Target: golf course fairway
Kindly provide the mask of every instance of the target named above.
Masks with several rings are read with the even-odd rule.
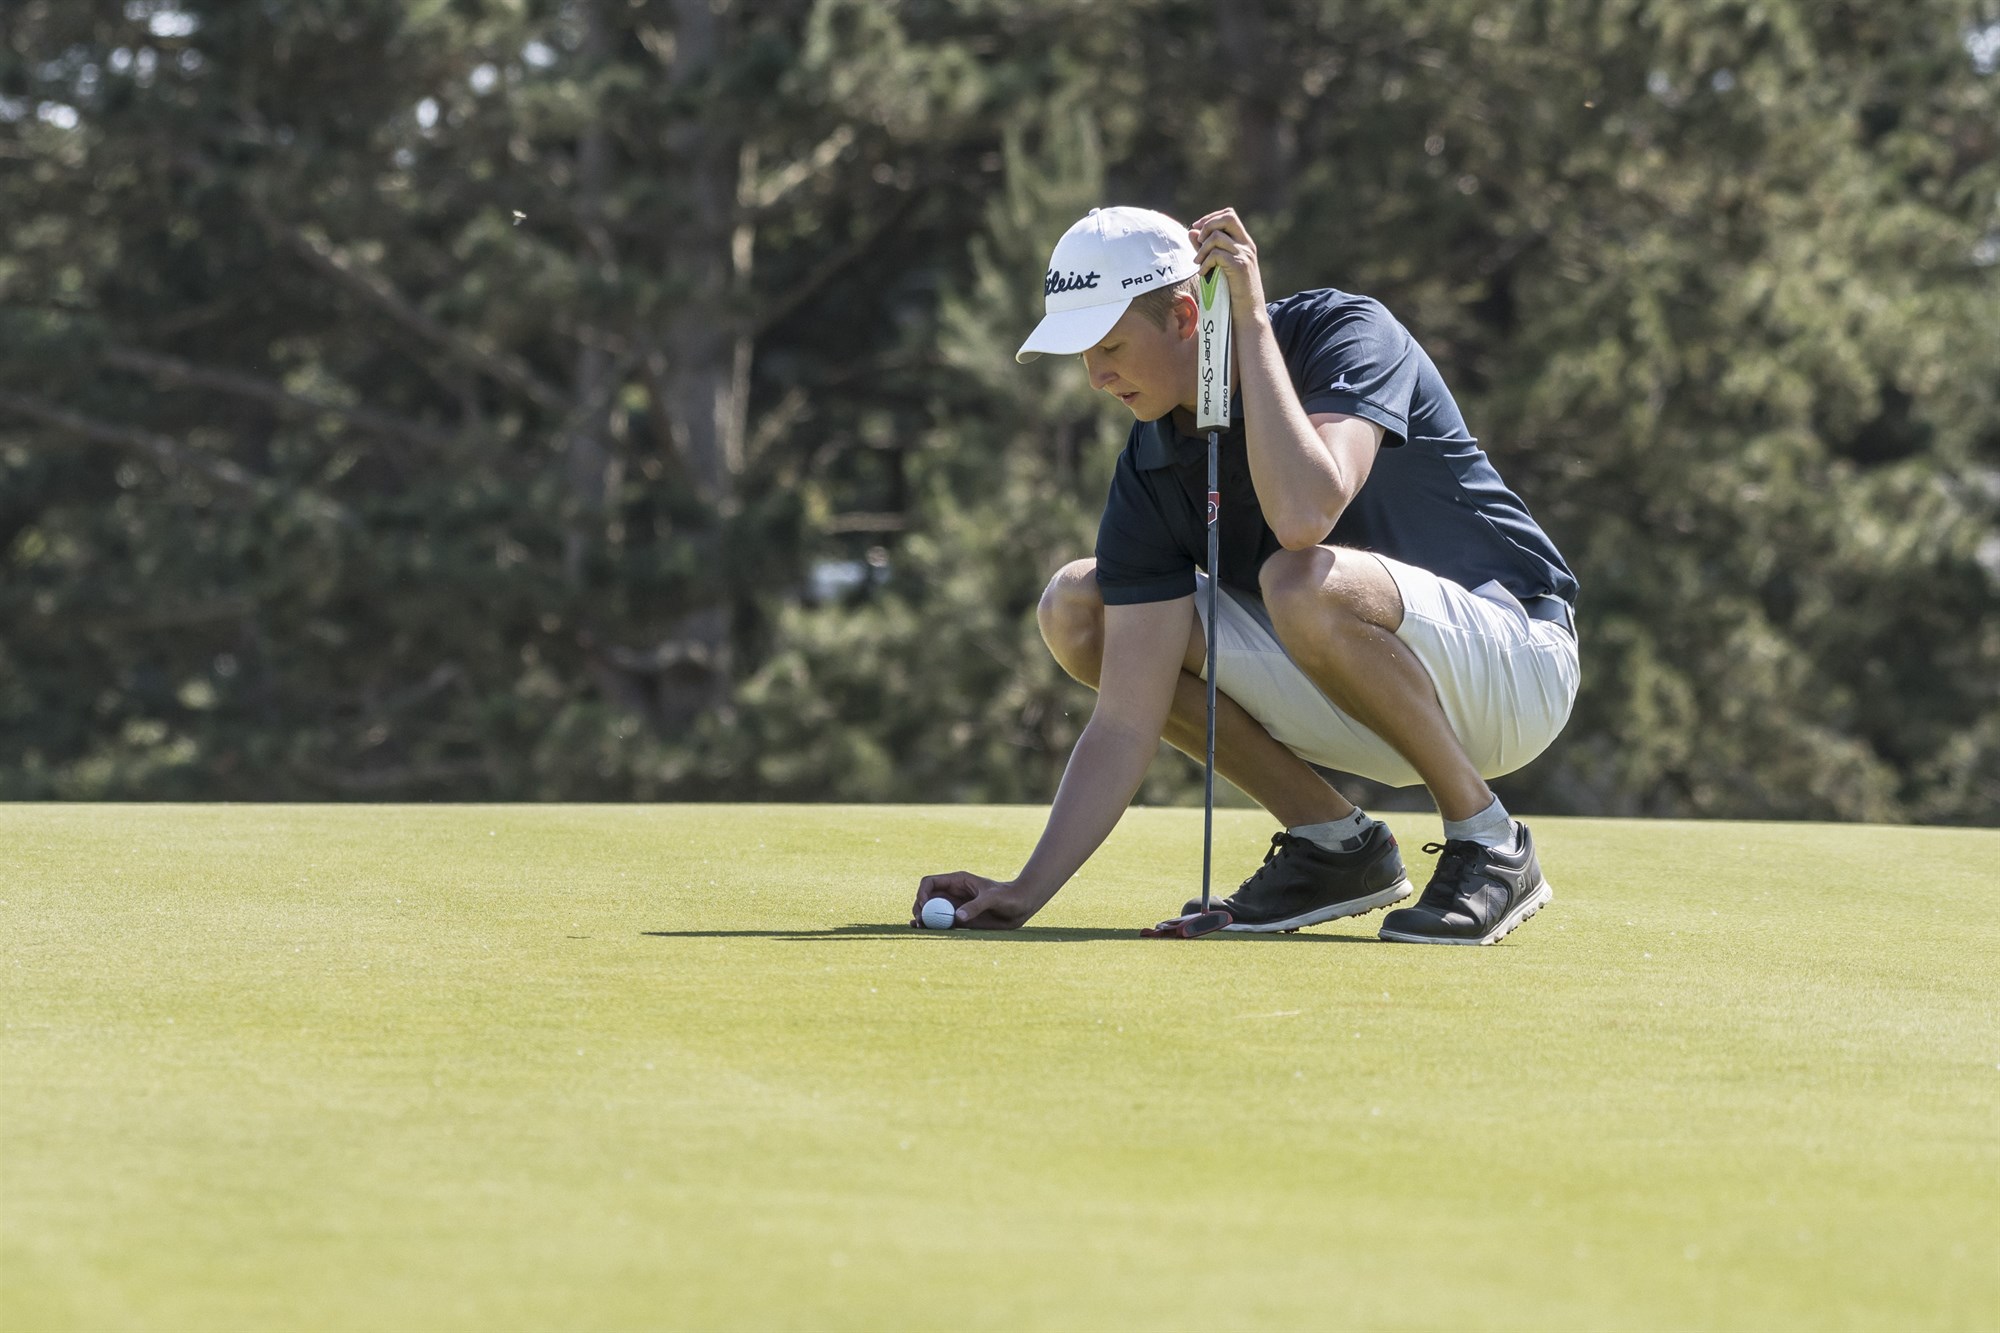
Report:
[[[1198,887],[1200,811],[1141,809],[1028,930],[997,935],[906,928],[917,878],[941,870],[1014,873],[1041,827],[1041,809],[978,807],[0,806],[0,1329],[637,1328],[1993,1329],[2000,1316],[2000,831],[1533,819],[1555,902],[1499,946],[1482,949],[1378,944],[1379,914],[1287,936],[1139,940]],[[1230,887],[1258,862],[1272,828],[1261,812],[1219,813],[1217,880]],[[1419,885],[1435,815],[1391,816]]]

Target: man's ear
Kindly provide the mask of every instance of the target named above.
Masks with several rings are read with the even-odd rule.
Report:
[[[1194,337],[1199,327],[1199,306],[1194,296],[1186,291],[1174,293],[1173,304],[1173,316],[1171,326],[1179,339]]]

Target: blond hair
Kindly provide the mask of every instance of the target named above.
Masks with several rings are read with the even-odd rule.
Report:
[[[1164,287],[1151,290],[1133,298],[1131,308],[1139,312],[1158,328],[1167,328],[1177,295],[1184,294],[1194,300],[1200,275],[1194,275]]]

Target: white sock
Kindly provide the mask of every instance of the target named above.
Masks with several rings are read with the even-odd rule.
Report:
[[[1356,850],[1375,821],[1357,807],[1348,816],[1341,819],[1293,827],[1287,830],[1291,835],[1309,840],[1328,850],[1338,852]]]
[[[1515,840],[1515,825],[1497,795],[1488,807],[1468,819],[1459,821],[1445,820],[1443,824],[1445,840],[1465,840],[1496,849],[1510,848]]]

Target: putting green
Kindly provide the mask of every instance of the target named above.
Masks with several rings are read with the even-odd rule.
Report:
[[[0,1326],[13,1329],[651,1327],[1990,1328],[2000,1322],[1999,832],[1973,830],[1536,820],[1555,903],[1495,949],[1376,944],[1373,917],[1291,936],[1142,942],[1133,929],[1177,909],[1199,869],[1199,812],[1141,809],[1031,929],[1003,937],[905,929],[915,879],[932,870],[1017,868],[1043,815],[1024,808],[0,806]],[[1231,881],[1256,862],[1270,827],[1259,812],[1218,816],[1218,867]],[[1418,876],[1433,816],[1396,819]]]

